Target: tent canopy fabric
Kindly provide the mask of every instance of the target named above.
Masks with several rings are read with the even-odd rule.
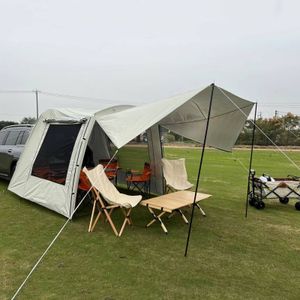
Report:
[[[128,105],[122,105],[109,107],[102,105],[101,110],[93,111],[74,109],[51,109],[42,114],[31,132],[10,183],[8,189],[22,197],[55,211],[67,217],[71,217],[75,207],[79,177],[87,147],[93,148],[94,162],[98,163],[100,158],[110,158],[110,141],[119,149],[140,134],[147,130],[149,153],[151,153],[151,168],[155,171],[150,182],[155,182],[158,191],[162,191],[160,181],[162,184],[161,163],[162,154],[160,145],[159,126],[164,127],[178,134],[198,142],[203,143],[212,86],[209,86],[203,90],[190,92],[163,100],[135,107]],[[227,151],[231,150],[254,104],[215,86],[214,90],[210,120],[207,139],[207,145]],[[64,139],[63,126],[69,126],[74,135]],[[63,158],[61,154],[68,149],[68,153]],[[57,132],[57,137],[51,134]],[[63,180],[59,177],[63,175]]]
[[[198,142],[203,143],[212,86],[209,86],[203,90],[190,92],[160,101],[136,107],[116,113],[112,115],[95,116],[96,120],[107,134],[116,147],[120,148],[126,144],[139,134],[155,124],[160,125],[180,135]],[[231,151],[235,143],[237,138],[243,127],[246,120],[252,109],[254,103],[243,99],[215,86],[213,97],[210,122],[207,140],[207,145],[226,151]]]
[[[110,107],[103,106],[103,110],[97,112],[77,109],[50,109],[41,114],[28,139],[9,185],[8,189],[21,197],[32,201],[57,212],[67,217],[71,215],[75,206],[78,183],[80,171],[86,149],[88,144],[95,147],[94,155],[100,157],[109,158],[109,153],[106,141],[108,139],[99,126],[95,126],[94,114],[112,114],[123,109],[128,109],[132,106],[123,105]],[[36,163],[47,138],[47,134],[50,130],[51,126],[62,126],[70,125],[73,123],[80,123],[81,125],[69,159],[64,184],[60,184],[42,177],[48,177],[52,176],[50,170],[43,176],[41,168],[34,173]],[[59,146],[57,138],[54,137],[47,143]],[[47,159],[55,163],[60,159],[58,152],[57,157],[51,158]]]

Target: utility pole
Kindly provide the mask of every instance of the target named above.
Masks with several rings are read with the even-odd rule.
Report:
[[[37,90],[35,90],[36,105],[36,120],[38,120],[39,116],[39,91]]]

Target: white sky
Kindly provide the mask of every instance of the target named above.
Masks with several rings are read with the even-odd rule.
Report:
[[[213,82],[222,87],[246,99],[258,102],[258,110],[265,116],[274,115],[274,111],[300,113],[299,89],[300,57],[300,1],[285,0],[241,1],[159,0],[94,1],[60,0],[34,1],[0,0],[0,90],[29,90],[38,89],[42,91],[105,99],[108,104],[122,103],[137,104],[157,100],[193,89],[201,89]],[[0,120],[20,120],[25,116],[35,116],[35,101],[34,94],[12,94],[0,93]],[[74,107],[97,108],[100,100],[56,98],[40,94],[40,111],[53,107]]]

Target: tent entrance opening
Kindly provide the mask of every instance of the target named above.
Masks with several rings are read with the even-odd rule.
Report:
[[[44,139],[41,147],[36,158],[33,166],[31,175],[60,184],[64,185],[65,183],[71,157],[75,143],[77,137],[80,130],[82,124],[66,124],[62,125],[54,124],[50,124]]]

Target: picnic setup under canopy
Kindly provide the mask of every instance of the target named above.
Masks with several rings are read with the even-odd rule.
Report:
[[[159,101],[138,106],[122,105],[109,107],[100,105],[97,111],[73,109],[50,109],[41,114],[27,142],[9,186],[9,190],[22,197],[56,212],[68,218],[72,217],[78,206],[78,187],[84,180],[86,185],[83,189],[93,197],[93,205],[89,231],[93,230],[101,214],[104,214],[116,235],[120,236],[127,224],[133,224],[129,213],[133,207],[140,204],[148,209],[154,219],[147,226],[151,225],[158,220],[164,232],[168,232],[162,220],[162,215],[166,213],[171,214],[177,212],[181,214],[184,221],[189,222],[180,209],[189,206],[198,208],[204,216],[205,213],[198,202],[212,195],[198,192],[199,179],[205,146],[227,151],[231,151],[255,103],[241,98],[213,84],[201,90],[192,91]],[[200,166],[194,193],[188,189],[194,186],[188,182],[184,158],[177,160],[163,158],[161,132],[162,128],[201,144],[202,148],[201,157],[194,163]],[[145,164],[142,174],[126,175],[124,170],[119,171],[124,175],[118,175],[113,163],[117,164],[117,151],[143,132],[147,132],[147,148],[150,159]],[[116,229],[111,217],[112,210],[119,207],[124,213],[124,221],[120,232]],[[144,197],[140,196],[125,195],[123,188],[121,194],[116,187],[123,182],[129,189],[137,187]]]

